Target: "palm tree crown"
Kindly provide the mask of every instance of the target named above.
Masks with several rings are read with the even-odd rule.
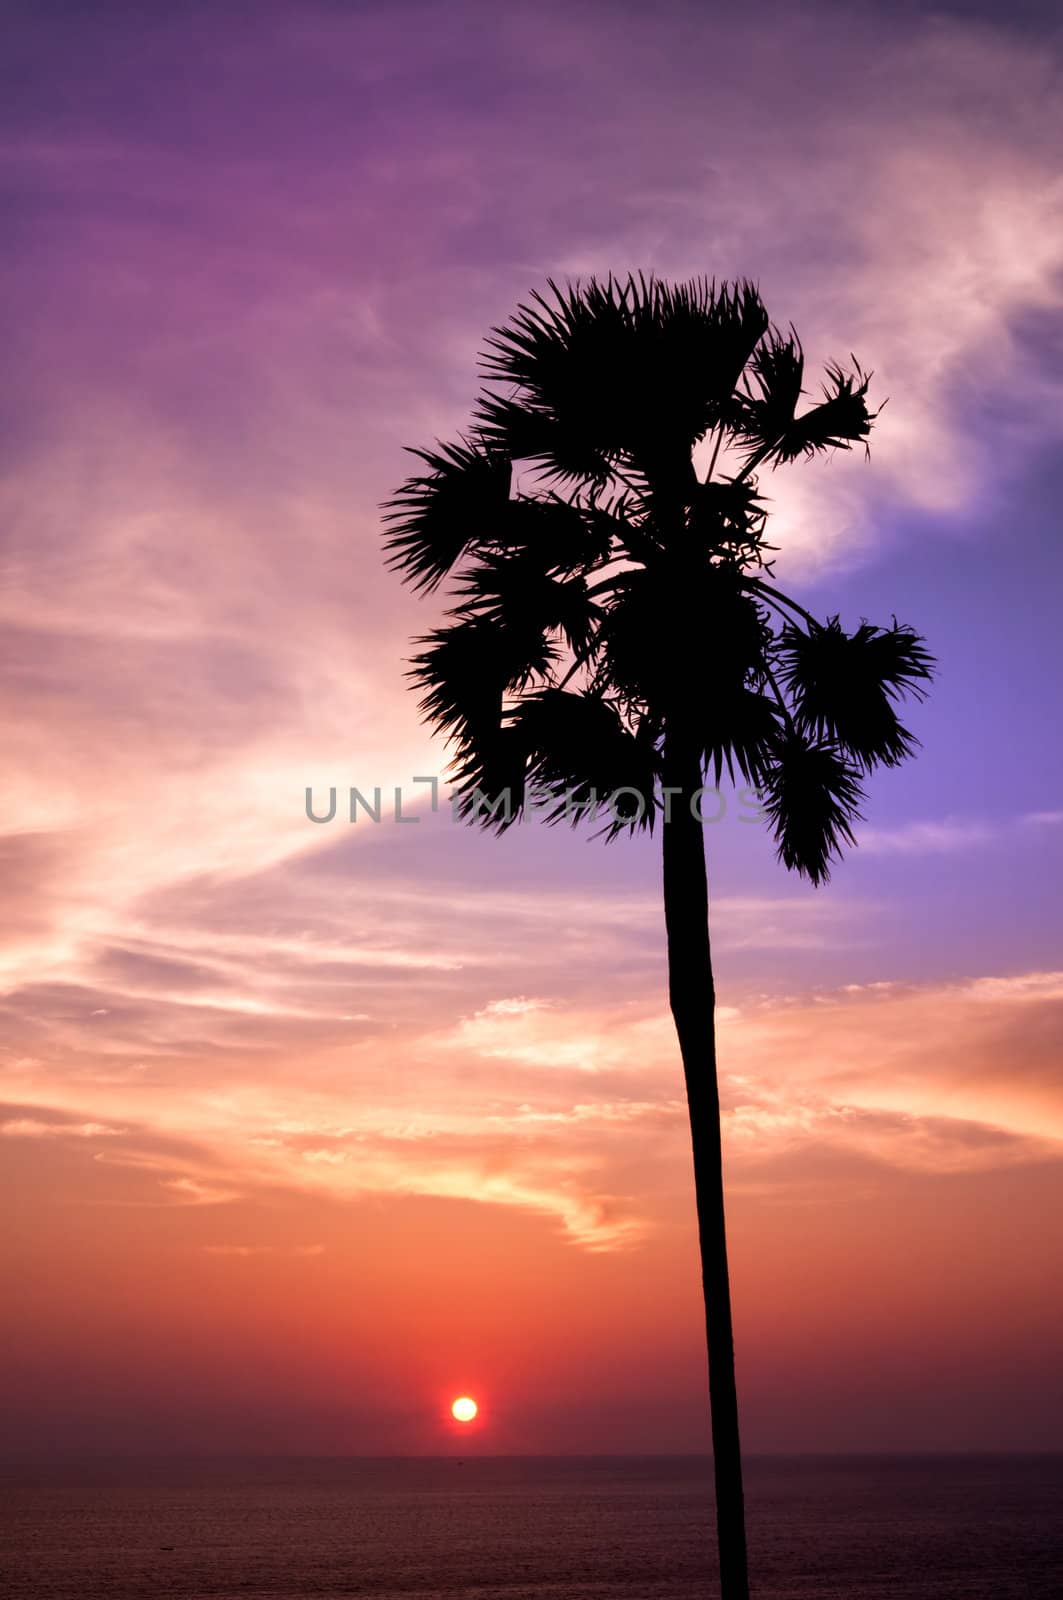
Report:
[[[875,416],[866,405],[870,373],[829,365],[819,399],[802,410],[804,361],[798,336],[773,327],[755,286],[698,280],[675,286],[641,276],[548,288],[491,335],[483,362],[486,385],[470,433],[457,442],[414,452],[426,469],[409,478],[387,506],[389,560],[418,589],[430,592],[450,577],[455,601],[446,624],[425,636],[411,667],[426,717],[453,741],[459,810],[491,826],[505,827],[544,794],[553,819],[586,817],[619,791],[605,831],[653,826],[660,811],[666,737],[682,740],[716,783],[737,773],[760,795],[784,865],[822,883],[858,818],[866,773],[904,760],[916,743],[898,717],[898,701],[923,694],[934,663],[919,635],[898,623],[844,630],[836,616],[819,622],[774,584],[756,471],[866,442]],[[513,466],[528,462],[535,492],[513,492]],[[692,451],[707,438],[712,445],[710,470],[699,479]],[[732,474],[712,476],[722,448]]]

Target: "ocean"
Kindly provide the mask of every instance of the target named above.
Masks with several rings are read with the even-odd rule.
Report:
[[[0,1469],[0,1594],[7,1600],[395,1600],[704,1600],[717,1594],[711,1536],[711,1464],[700,1458],[280,1459],[254,1462],[148,1463]],[[752,1458],[746,1470],[753,1596],[762,1600],[1063,1600],[1063,1457],[839,1458]]]

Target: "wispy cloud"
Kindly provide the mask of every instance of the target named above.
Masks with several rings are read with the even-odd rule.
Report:
[[[195,1205],[212,1205],[227,1204],[239,1198],[238,1191],[231,1189],[209,1185],[189,1176],[181,1176],[176,1178],[160,1180],[160,1186],[176,1195],[182,1204]]]
[[[429,1196],[525,1210],[551,1220],[573,1243],[596,1252],[630,1248],[657,1226],[677,1168],[688,1162],[686,1108],[671,1019],[651,1002],[594,1010],[507,996],[449,1027],[412,1031],[389,1047],[372,1076],[349,1053],[313,1052],[278,1076],[185,1082],[164,1096],[132,1079],[96,1088],[93,1098],[122,1121],[95,1161],[143,1177],[142,1202],[157,1205],[160,1187],[178,1206],[256,1205],[271,1193],[303,1193],[351,1203],[369,1195]],[[942,986],[880,981],[726,1008],[719,1016],[725,1136],[735,1171],[770,1176],[774,1164],[801,1154],[813,1170],[828,1150],[879,1168],[947,1175],[1063,1159],[1063,1105],[1053,1053],[1063,979],[1056,971],[976,976]],[[27,1104],[5,1119],[33,1130],[61,1117],[80,1130],[76,1081],[56,1098],[57,1081],[45,1071],[26,1084]],[[352,1071],[362,1090],[350,1096]]]
[[[858,846],[868,855],[915,855],[959,852],[984,846],[1009,837],[1018,829],[1050,827],[1063,823],[1063,812],[1049,811],[1032,812],[994,820],[970,817],[948,816],[938,819],[913,820],[890,827],[860,826],[857,836]]]
[[[857,837],[859,848],[870,855],[898,854],[902,855],[961,851],[984,845],[993,839],[997,830],[990,823],[971,819],[946,818],[939,820],[913,821],[891,828],[860,827]]]
[[[44,1121],[34,1118],[16,1117],[0,1121],[0,1137],[30,1139],[55,1138],[97,1139],[118,1137],[125,1133],[126,1129],[92,1121],[76,1122],[53,1120]]]

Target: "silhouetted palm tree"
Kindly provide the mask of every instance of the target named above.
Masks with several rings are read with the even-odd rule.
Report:
[[[721,1582],[723,1600],[744,1600],[749,1591],[725,1227],[706,867],[698,795],[707,778],[740,777],[759,794],[783,863],[819,884],[853,832],[865,773],[908,757],[916,742],[897,717],[896,702],[922,692],[933,663],[919,636],[905,626],[842,628],[836,616],[821,623],[774,584],[755,471],[866,441],[874,416],[867,408],[868,375],[830,365],[820,402],[801,412],[803,356],[798,338],[773,327],[755,286],[696,281],[673,286],[641,275],[538,293],[486,341],[485,384],[472,430],[458,442],[415,452],[425,466],[387,503],[389,560],[418,589],[429,592],[451,576],[456,602],[445,625],[425,637],[411,667],[426,718],[454,741],[458,814],[499,829],[545,798],[549,820],[593,817],[607,801],[604,832],[661,826],[670,997],[688,1092],[706,1316]],[[534,492],[512,492],[513,462],[528,463]],[[700,478],[691,454],[703,440],[712,462]]]

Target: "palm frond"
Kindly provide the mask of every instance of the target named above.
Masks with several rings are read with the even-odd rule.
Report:
[[[453,814],[460,819],[500,833],[520,819],[526,805],[527,757],[517,732],[513,727],[503,724],[473,740],[467,741],[454,765],[452,800]]]
[[[824,625],[812,625],[806,630],[788,624],[778,640],[779,676],[792,700],[795,720],[804,733],[839,744],[866,772],[880,764],[891,768],[912,754],[919,741],[899,720],[894,702],[909,696],[923,698],[935,664],[920,635],[895,621],[888,630],[863,622],[852,635],[844,632],[836,615]]]
[[[544,461],[557,476],[597,478],[623,456],[657,483],[670,476],[684,493],[693,486],[689,450],[721,417],[745,365],[769,326],[758,290],[749,283],[719,286],[702,278],[674,286],[642,276],[574,284],[563,290],[551,279],[549,298],[536,292],[505,326],[494,329],[482,362],[487,382],[518,386],[519,401],[491,397],[481,405],[483,437],[517,457],[524,455]]]
[[[772,328],[753,354],[748,365],[745,392],[737,389],[727,412],[727,422],[732,432],[758,456],[777,444],[793,427],[796,409],[803,391],[804,356],[800,342],[793,330],[785,337]]]
[[[673,373],[683,386],[678,409],[689,424],[698,428],[697,438],[720,421],[747,364],[753,357],[771,324],[757,287],[747,280],[717,285],[715,280],[700,278],[673,286],[652,278],[643,293],[643,323],[650,329],[648,366],[666,381]]]
[[[859,807],[864,797],[857,771],[833,745],[815,742],[791,727],[779,738],[762,784],[763,807],[772,825],[777,843],[777,855],[786,867],[808,877],[816,886],[829,880],[831,860],[840,858],[843,844],[855,844],[852,823],[860,818]]]
[[[720,784],[724,767],[733,785],[736,769],[747,782],[757,787],[763,782],[771,755],[780,735],[780,709],[770,697],[744,685],[716,686],[710,684],[699,694],[700,710],[697,720],[706,767],[713,772],[716,785]]]
[[[417,590],[432,591],[470,546],[495,534],[509,504],[511,460],[495,449],[464,442],[440,445],[436,451],[412,449],[408,452],[426,463],[431,472],[410,477],[391,500],[385,502],[385,524],[390,525],[384,541],[389,566],[397,569]]]
[[[517,622],[469,613],[419,640],[426,648],[412,659],[409,676],[424,692],[419,707],[426,720],[449,739],[455,751],[450,765],[455,781],[455,813],[502,829],[516,819],[523,805],[525,759],[522,748],[504,718],[504,699],[545,678],[557,660],[558,649],[536,626],[523,619]]]
[[[557,659],[558,649],[536,626],[503,626],[497,618],[467,616],[420,639],[426,648],[411,660],[409,677],[425,692],[418,706],[425,718],[439,731],[456,740],[460,746],[501,726],[503,695],[523,690],[538,677],[545,677]]]
[[[536,558],[543,571],[555,573],[586,572],[610,559],[614,539],[625,527],[621,516],[611,514],[592,501],[587,505],[552,494],[544,498],[519,495],[509,502],[505,519],[492,543],[499,548],[513,553],[524,552]]]
[[[530,461],[536,465],[544,481],[605,485],[611,477],[619,454],[603,448],[589,429],[585,418],[574,412],[559,417],[547,409],[487,393],[478,401],[475,414],[477,434],[488,450],[501,453],[515,461]]]
[[[600,609],[588,595],[586,580],[580,573],[564,578],[552,576],[543,566],[540,549],[533,547],[515,553],[485,554],[464,572],[457,587],[463,599],[458,614],[474,616],[497,626],[514,638],[535,638],[551,630],[561,630],[573,650],[581,654],[587,650]]]
[[[869,645],[869,651],[875,663],[879,678],[890,697],[895,699],[910,695],[920,701],[926,698],[928,690],[925,686],[932,680],[936,666],[936,659],[926,646],[926,641],[909,626],[901,624],[893,617],[889,628],[877,628]]]
[[[514,714],[514,728],[529,760],[529,780],[542,794],[556,801],[546,820],[553,824],[563,819],[574,823],[606,810],[605,833],[611,837],[625,828],[653,827],[656,752],[649,732],[631,733],[612,704],[601,695],[548,688],[527,696]]]
[[[603,542],[607,540],[611,557],[628,557],[637,562],[644,563],[655,559],[663,549],[652,524],[646,497],[626,490],[603,500],[597,491],[592,492],[583,510],[589,525]]]
[[[824,401],[795,418],[766,459],[780,463],[791,461],[802,455],[809,457],[832,448],[849,450],[854,443],[866,442],[877,413],[868,411],[866,397],[872,374],[863,372],[853,356],[854,371],[848,374],[835,362],[827,367],[827,382],[823,385]]]

